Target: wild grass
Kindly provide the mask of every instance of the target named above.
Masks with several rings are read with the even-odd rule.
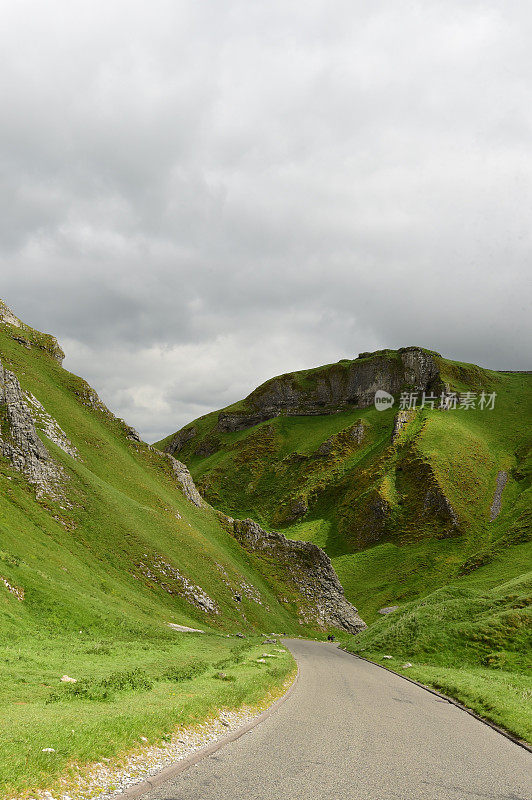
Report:
[[[0,797],[20,796],[50,786],[61,775],[73,775],[86,764],[108,758],[143,745],[167,740],[175,729],[196,725],[223,708],[237,708],[244,704],[258,704],[266,694],[279,689],[293,669],[294,663],[289,652],[279,653],[265,665],[257,661],[264,649],[260,636],[247,639],[242,647],[233,636],[213,635],[175,634],[173,640],[161,642],[130,639],[94,640],[91,635],[83,633],[66,637],[39,637],[10,646],[5,643],[0,650],[3,666],[0,685]],[[76,679],[77,683],[61,683],[63,674]],[[225,672],[219,673],[222,660]]]

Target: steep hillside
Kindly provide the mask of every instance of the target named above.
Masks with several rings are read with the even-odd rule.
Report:
[[[370,627],[348,645],[375,654],[393,645],[400,658],[449,669],[459,666],[507,670],[501,697],[493,700],[494,716],[530,737],[519,721],[514,723],[503,708],[512,705],[508,692],[520,698],[523,688],[511,682],[528,667],[524,654],[529,613],[532,554],[531,464],[532,374],[497,372],[445,359],[433,352],[413,347],[362,355],[357,359],[271,379],[238,404],[198,419],[158,444],[187,463],[203,496],[226,513],[251,516],[267,529],[281,530],[289,538],[315,542],[328,553],[347,594]],[[394,406],[375,408],[374,395],[380,389],[394,396]],[[486,695],[473,679],[466,694],[472,705]],[[416,408],[400,408],[410,404],[410,395],[417,396]]]
[[[255,636],[262,631],[316,634],[338,625],[354,632],[365,626],[347,601],[326,555],[312,544],[277,541],[272,555],[269,535],[258,527],[252,540],[241,535],[247,523],[229,520],[202,501],[184,464],[140,441],[137,433],[110,413],[86,382],[61,368],[63,354],[55,339],[25,326],[2,304],[0,308],[0,635],[4,668],[0,680],[0,705],[18,703],[15,715],[5,710],[0,737],[0,784],[12,791],[43,785],[77,758],[81,763],[138,742],[139,732],[154,737],[183,720],[183,694],[167,676],[177,664],[190,665],[201,655],[201,675],[221,660],[236,670],[230,687],[217,680],[204,690],[191,718],[197,719],[219,706],[257,699],[281,685],[293,666],[289,656],[278,656],[279,666],[253,675],[229,634]],[[75,675],[85,689],[74,692],[59,682],[62,674]],[[176,625],[205,630],[204,636],[178,633]],[[139,693],[138,703],[121,699],[123,688]],[[65,740],[65,729],[78,732]],[[70,725],[72,715],[84,723]],[[57,755],[45,755],[47,746]]]
[[[291,538],[316,542],[331,556],[351,597],[355,596],[370,619],[381,606],[408,600],[469,571],[489,559],[497,549],[524,540],[530,529],[530,416],[532,404],[532,376],[527,373],[500,373],[454,362],[418,347],[363,355],[358,359],[272,379],[239,404],[201,418],[158,444],[187,463],[203,497],[226,513],[251,516],[269,529],[280,529]],[[377,411],[372,400],[378,388],[395,395],[395,406]],[[399,411],[401,393],[418,395],[417,408]],[[473,394],[477,408],[462,407]],[[421,408],[422,395],[437,399]],[[494,408],[486,407],[493,392]],[[324,399],[320,414],[316,398]],[[455,392],[458,403],[449,402]],[[440,409],[442,396],[447,409]]]

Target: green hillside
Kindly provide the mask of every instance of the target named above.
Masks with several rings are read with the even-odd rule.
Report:
[[[532,374],[497,372],[451,361],[417,347],[362,355],[359,359],[275,378],[234,406],[203,417],[159,443],[186,463],[203,495],[214,505],[230,514],[251,516],[267,528],[281,530],[287,537],[315,542],[329,554],[349,599],[355,602],[369,628],[348,645],[377,655],[393,646],[398,657],[444,668],[487,668],[492,677],[522,676],[527,667],[526,652],[532,560],[531,460]],[[505,713],[515,686],[486,709],[486,690],[478,687],[477,677],[472,677],[468,701],[530,739],[517,714]],[[475,393],[476,407],[439,409],[441,392],[445,398]],[[371,399],[376,387],[393,391],[395,406],[378,412]],[[401,392],[418,393],[417,409],[406,412],[397,424]],[[420,408],[422,389],[438,398],[434,408]],[[400,364],[417,359],[415,382]],[[478,406],[483,392],[486,400],[495,392],[493,408]],[[384,617],[379,608],[400,607]],[[500,482],[500,507],[494,498]]]
[[[87,383],[60,367],[62,354],[55,340],[18,322],[3,305],[0,309],[0,553],[0,796],[10,797],[47,786],[61,774],[77,775],[84,764],[139,746],[141,735],[151,743],[171,734],[176,726],[200,721],[220,708],[260,702],[269,693],[277,693],[294,666],[288,652],[265,665],[255,661],[263,649],[261,631],[318,634],[314,623],[301,624],[302,599],[283,572],[240,546],[213,508],[196,506],[185,497],[168,457],[141,442],[132,430],[108,411]],[[5,392],[17,390],[13,375],[20,381],[26,408],[32,410],[40,440],[21,455],[32,435],[29,430],[16,431],[12,422],[20,412],[23,426],[29,427],[18,402],[9,403]],[[34,466],[48,476],[45,488],[31,480]],[[205,630],[204,634],[178,633],[169,623]],[[77,684],[61,683],[63,674],[75,677]],[[220,668],[229,672],[228,680],[216,680]]]

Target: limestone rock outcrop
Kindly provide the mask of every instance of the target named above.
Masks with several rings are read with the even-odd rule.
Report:
[[[56,500],[65,500],[62,488],[65,478],[62,468],[51,456],[38,435],[33,418],[28,408],[19,382],[14,373],[4,368],[0,361],[0,453],[11,461],[12,465],[25,476],[29,483],[35,486],[37,497],[46,495]]]
[[[216,434],[243,430],[282,415],[304,416],[333,414],[354,408],[364,408],[372,404],[377,390],[383,390],[394,395],[404,390],[433,393],[439,396],[445,385],[441,378],[438,363],[439,354],[414,346],[392,351],[378,351],[374,353],[363,353],[356,359],[342,361],[305,372],[290,373],[273,378],[257,388],[236,407],[220,411],[215,425],[206,438],[201,436],[194,424],[181,429],[168,442],[165,447],[166,452],[176,455],[185,448],[190,449],[189,442],[197,443],[193,452],[197,455],[208,455],[217,450],[219,445]],[[362,437],[364,432],[361,427],[358,432]]]
[[[329,558],[324,551],[313,543],[290,540],[278,532],[267,532],[251,519],[237,520],[226,518],[232,527],[235,538],[248,550],[260,556],[275,560],[283,574],[284,579],[291,581],[301,599],[299,611],[302,621],[312,623],[318,622],[322,627],[333,626],[342,628],[351,633],[355,634],[368,627],[359,616],[355,607],[345,599],[343,590]]]
[[[165,454],[170,461],[173,473],[183,492],[186,498],[195,505],[200,508],[205,506],[205,502],[201,496],[196,486],[188,469],[184,464],[168,454]]]
[[[300,381],[298,372],[276,377],[256,389],[243,402],[243,409],[220,412],[218,419],[218,431],[223,432],[241,430],[280,415],[311,415],[336,413],[350,407],[364,408],[372,404],[377,390],[383,390],[394,395],[406,387],[419,391],[439,391],[442,385],[435,355],[418,347],[406,347],[393,354],[389,352],[366,354],[353,361],[341,362],[314,370],[307,380]],[[180,447],[184,441],[182,432]]]

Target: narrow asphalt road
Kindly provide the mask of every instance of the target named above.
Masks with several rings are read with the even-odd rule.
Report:
[[[265,722],[144,796],[144,800],[345,800],[530,800],[532,796],[532,755],[453,705],[408,682],[369,663],[357,659],[331,645],[295,640],[286,640],[300,666],[299,682],[288,699]]]

